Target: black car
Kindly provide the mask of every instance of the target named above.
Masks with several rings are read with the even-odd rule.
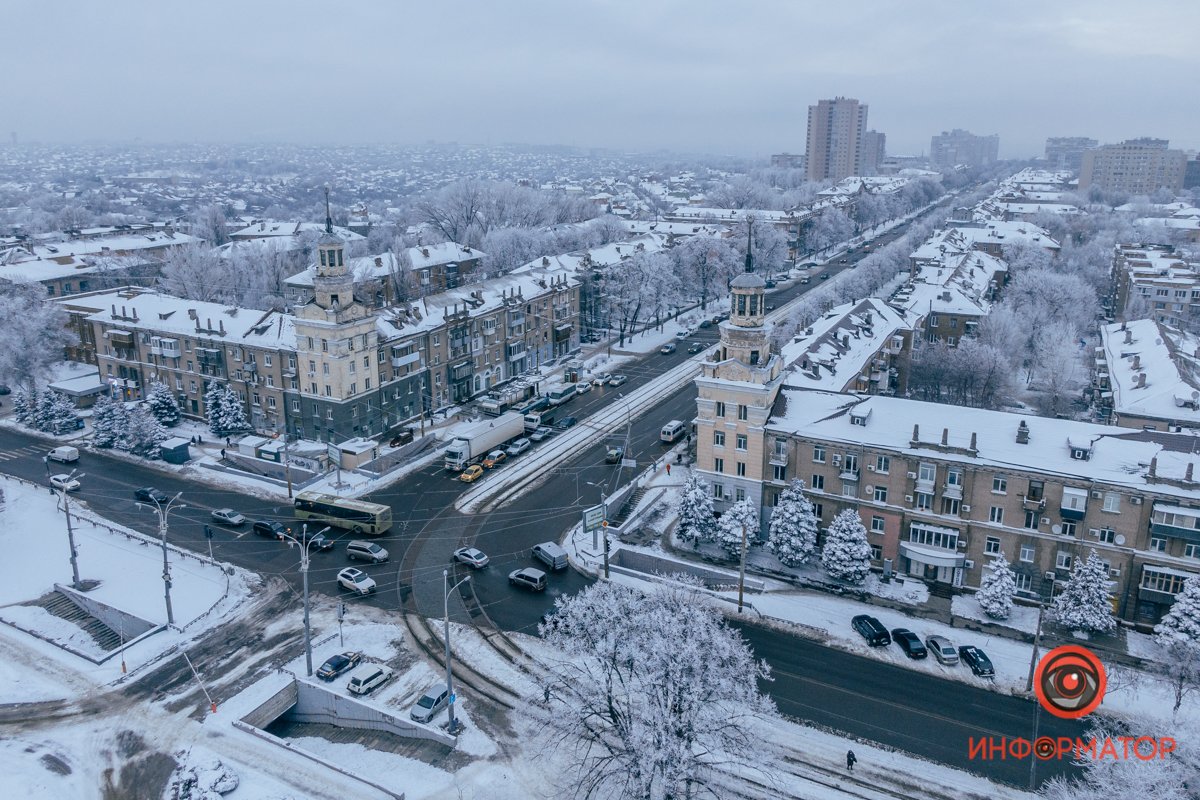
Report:
[[[699,328],[706,329],[711,328],[713,323],[708,319],[704,319],[699,324]]]
[[[309,537],[308,544],[310,551],[319,551],[324,552],[332,550],[335,545],[335,541],[322,533],[318,533]]]
[[[769,289],[777,287],[776,281],[770,279],[765,281],[765,288]]]
[[[560,421],[557,425],[558,428],[564,430],[573,427],[578,421],[576,417],[572,416],[567,416]]]
[[[282,523],[278,522],[259,520],[254,523],[253,528],[253,532],[258,535],[272,537],[278,539],[283,539],[283,534],[288,533],[288,529]]]
[[[830,278],[830,274],[827,272],[823,272],[825,273],[820,274],[819,279],[822,280],[826,280]]]
[[[852,626],[855,631],[862,635],[869,645],[873,647],[890,645],[891,639],[887,630],[880,621],[869,615],[856,615],[852,620]]]
[[[981,677],[995,678],[994,668],[988,656],[976,646],[966,645],[958,648],[961,662],[969,666],[974,674]]]
[[[914,659],[923,659],[927,657],[928,653],[927,649],[918,636],[910,630],[903,628],[896,628],[891,631],[892,640],[896,642],[909,658]]]
[[[136,500],[144,502],[163,503],[167,502],[170,498],[163,492],[151,487],[144,487],[135,490],[134,494]]]
[[[345,652],[333,656],[324,662],[316,672],[317,677],[326,681],[331,681],[340,675],[358,665],[362,659],[362,654],[358,652]]]

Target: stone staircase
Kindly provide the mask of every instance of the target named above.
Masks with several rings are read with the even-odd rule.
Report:
[[[53,591],[26,605],[43,607],[51,614],[74,624],[89,634],[103,651],[110,652],[120,647],[122,643],[121,635],[95,617],[84,611],[62,592]]]
[[[632,513],[648,490],[644,487],[639,487],[629,496],[615,515],[608,520],[610,526],[619,528]]]

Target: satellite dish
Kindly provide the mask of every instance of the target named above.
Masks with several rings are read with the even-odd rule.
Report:
[[[1056,535],[1061,533],[1062,527],[1060,524],[1055,524],[1051,526],[1052,533],[1056,534]]]
[[[1115,543],[1118,545],[1124,545],[1126,541],[1126,537],[1121,534],[1115,535]]]
[[[1194,390],[1191,393],[1191,397],[1194,401],[1196,400],[1200,400],[1200,391]]]

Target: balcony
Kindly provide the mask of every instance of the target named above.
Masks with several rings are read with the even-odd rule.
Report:
[[[773,465],[786,466],[788,463],[789,458],[787,450],[779,451],[772,452],[769,459],[769,463]]]
[[[963,496],[963,490],[961,484],[950,484],[948,483],[943,485],[942,490],[942,494],[943,498],[958,500],[961,500]]]
[[[1063,519],[1069,521],[1082,521],[1086,515],[1086,508],[1077,509],[1064,506],[1060,506],[1060,514]]]
[[[391,365],[395,368],[399,368],[418,362],[420,357],[419,352],[412,352],[405,355],[393,355],[391,359]]]
[[[1031,498],[1026,496],[1022,496],[1022,500],[1023,510],[1042,512],[1046,510],[1046,501],[1044,497],[1040,498]]]
[[[839,478],[844,481],[859,481],[860,471],[857,469],[843,468],[839,474]]]
[[[933,479],[924,479],[918,478],[915,482],[914,492],[922,494],[933,495],[935,490]]]
[[[1181,539],[1191,543],[1200,543],[1200,530],[1193,527],[1187,527],[1157,522],[1152,522],[1150,530],[1153,535]]]

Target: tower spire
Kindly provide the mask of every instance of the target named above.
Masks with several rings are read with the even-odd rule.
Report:
[[[326,217],[326,233],[332,235],[332,222],[330,209],[329,190],[328,184],[324,187],[325,195],[325,200],[327,216]]]
[[[748,239],[745,266],[745,272],[750,273],[754,271],[752,252],[752,246],[753,242],[752,231],[753,217],[748,215],[747,219],[748,235]]]

